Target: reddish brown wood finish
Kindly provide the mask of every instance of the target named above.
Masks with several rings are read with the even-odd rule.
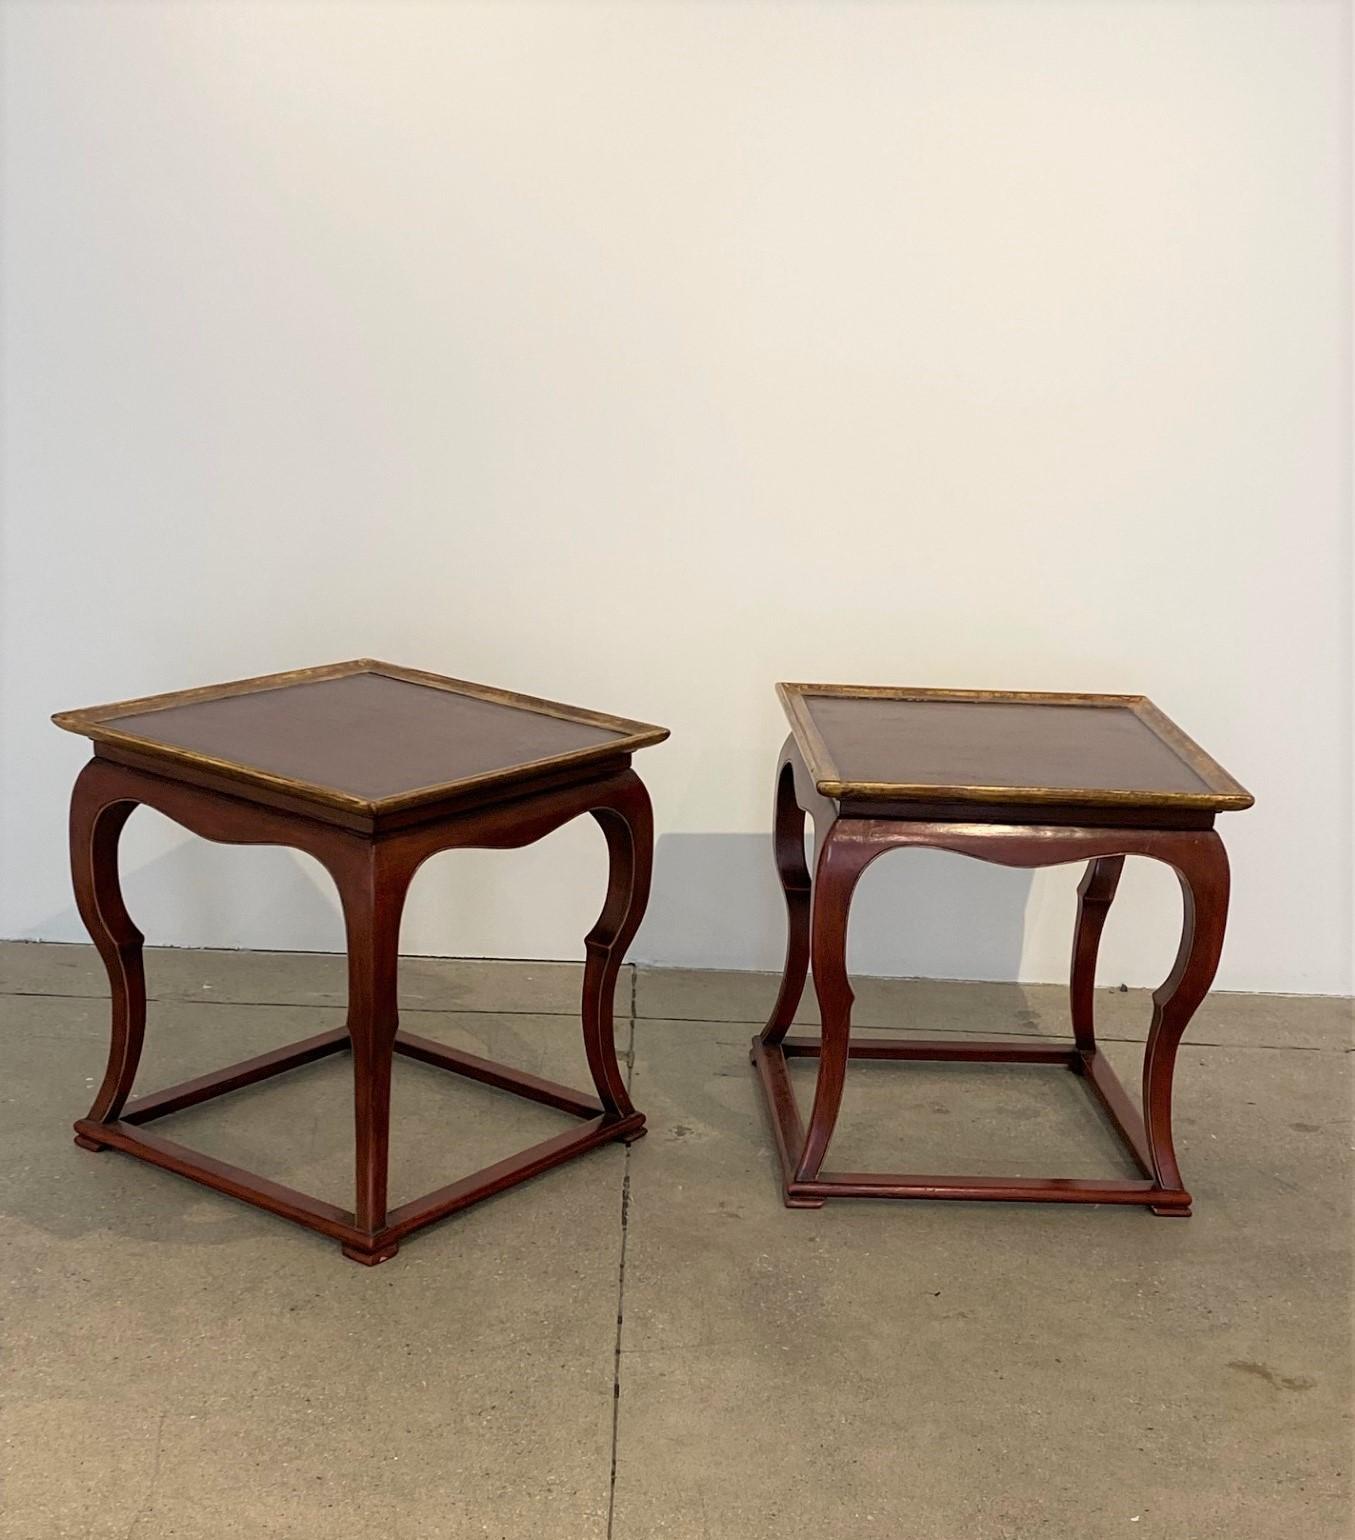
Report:
[[[633,751],[666,739],[666,728],[366,658],[56,714],[56,725],[96,741],[102,757],[367,833],[384,832],[480,804],[498,801],[624,767]]]
[[[253,800],[243,783],[238,797],[178,779],[171,761],[162,775],[113,760],[102,747],[76,780],[70,822],[72,870],[79,911],[107,968],[112,994],[112,1033],[107,1071],[88,1115],[75,1124],[77,1145],[90,1150],[116,1148],[339,1240],[345,1256],[370,1265],[393,1257],[401,1240],[422,1227],[610,1140],[633,1141],[644,1133],[644,1118],[632,1106],[616,1056],[613,1017],[617,971],[645,911],[652,867],[652,817],[648,794],[627,761],[591,767],[591,777],[451,813],[441,811],[418,824],[370,834]],[[292,846],[317,858],[336,882],[347,928],[349,987],[347,1026],[129,1102],[144,1037],[146,1005],[141,936],[126,912],[118,878],[117,843],[130,812],[144,803],[205,838],[219,842]],[[610,880],[601,916],[587,938],[581,1012],[584,1044],[597,1095],[589,1095],[398,1030],[396,975],[401,912],[412,876],[429,856],[454,847],[514,848],[527,845],[585,812],[602,826],[610,854]],[[354,1208],[346,1211],[153,1134],[143,1126],[156,1118],[343,1050],[353,1053],[356,1163]],[[585,1123],[390,1212],[387,1189],[392,1058],[396,1052],[579,1116]]]
[[[1229,889],[1227,853],[1213,828],[1090,825],[921,818],[901,804],[860,816],[821,794],[792,733],[777,764],[773,850],[788,909],[789,935],[783,980],[770,1020],[752,1044],[751,1056],[764,1090],[775,1134],[787,1207],[820,1207],[828,1197],[935,1198],[1142,1204],[1157,1214],[1187,1216],[1192,1202],[1179,1173],[1172,1136],[1172,1081],[1178,1043],[1214,977],[1224,936]],[[847,924],[853,890],[865,869],[888,849],[939,848],[1008,866],[1035,867],[1085,860],[1071,970],[1072,1043],[906,1039],[850,1040],[852,994],[845,963]],[[848,1061],[854,1059],[1060,1065],[1080,1074],[1141,1172],[1141,1180],[1119,1181],[854,1173],[823,1169],[842,1099]],[[1156,994],[1143,1067],[1143,1114],[1139,1113],[1096,1044],[1093,1016],[1095,966],[1101,931],[1127,855],[1142,855],[1173,867],[1184,897],[1184,927],[1174,967]],[[808,1124],[803,1123],[787,1073],[788,1057],[817,1057],[818,1077]],[[787,1035],[812,967],[822,1026],[818,1039]],[[817,851],[812,879],[804,848],[806,810],[814,817]]]

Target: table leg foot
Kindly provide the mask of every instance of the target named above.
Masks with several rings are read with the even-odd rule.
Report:
[[[74,1136],[73,1143],[79,1148],[90,1151],[99,1152],[106,1150],[111,1146],[91,1138],[83,1133],[78,1133]]]
[[[1191,1205],[1187,1204],[1183,1206],[1149,1205],[1150,1212],[1155,1215],[1161,1217],[1190,1218],[1192,1213]]]
[[[621,1136],[619,1141],[628,1146],[634,1143],[645,1136],[648,1131],[647,1126],[641,1124],[640,1126]]]
[[[347,1258],[365,1266],[375,1266],[394,1257],[399,1249],[399,1242],[393,1242],[373,1250],[363,1249],[347,1244],[341,1246],[342,1254]]]
[[[825,1199],[796,1193],[792,1191],[786,1191],[783,1196],[784,1206],[789,1209],[820,1209],[824,1207]]]

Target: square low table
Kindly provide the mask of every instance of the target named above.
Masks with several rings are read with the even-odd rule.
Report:
[[[817,1208],[829,1197],[1019,1200],[1147,1205],[1154,1214],[1188,1216],[1192,1199],[1182,1183],[1172,1140],[1172,1081],[1178,1043],[1214,977],[1224,936],[1229,890],[1227,854],[1213,826],[1216,813],[1251,806],[1250,795],[1143,696],[1011,693],[782,683],[777,688],[793,728],[777,767],[773,851],[790,918],[787,957],[778,1000],[751,1053],[772,1115],[788,1207]],[[869,864],[887,850],[933,847],[1004,865],[1031,868],[1084,860],[1071,967],[1071,1042],[850,1038],[851,993],[845,959],[849,907],[856,883]],[[1082,1077],[1126,1146],[1141,1179],[1105,1180],[891,1174],[823,1169],[851,1059],[1063,1065]],[[1175,869],[1184,895],[1184,930],[1171,974],[1156,992],[1143,1069],[1140,1113],[1095,1043],[1093,993],[1099,939],[1127,855],[1147,856]],[[818,1058],[817,1083],[807,1129],[794,1098],[785,1061],[793,1055]],[[819,1038],[787,1035],[811,968],[822,1022]],[[812,877],[805,853],[805,813],[814,819],[816,855]]]
[[[370,1265],[389,1259],[410,1233],[605,1142],[640,1138],[645,1119],[632,1105],[616,1058],[613,1030],[614,990],[621,962],[647,904],[652,860],[652,815],[647,791],[630,766],[632,752],[668,737],[662,728],[365,659],[59,714],[56,724],[94,740],[94,756],[75,781],[70,824],[72,871],[79,912],[106,966],[113,996],[108,1067],[89,1114],[75,1124],[77,1145],[90,1150],[118,1149],[339,1240],[346,1257]],[[121,830],[138,804],[146,804],[209,841],[293,846],[317,858],[336,883],[346,928],[349,1010],[345,1026],[147,1096],[129,1100],[142,1048],[146,1010],[141,934],[128,916],[120,888],[117,853]],[[600,823],[610,854],[610,881],[600,917],[587,939],[582,999],[583,1038],[596,1095],[586,1094],[398,1029],[398,934],[407,888],[423,860],[452,847],[520,848],[585,812]],[[343,1050],[352,1050],[357,1194],[351,1212],[199,1153],[149,1131],[152,1120]],[[391,1070],[395,1052],[573,1114],[584,1124],[391,1211],[387,1203]]]

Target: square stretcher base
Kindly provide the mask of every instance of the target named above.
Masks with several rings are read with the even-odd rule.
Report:
[[[354,1213],[154,1134],[143,1126],[159,1118],[349,1049],[348,1029],[341,1027],[129,1102],[118,1119],[107,1123],[86,1119],[75,1122],[76,1144],[87,1150],[116,1149],[340,1241],[345,1257],[371,1266],[395,1256],[400,1241],[422,1228],[614,1139],[630,1143],[646,1132],[640,1112],[608,1122],[599,1100],[582,1092],[408,1032],[397,1032],[394,1052],[585,1119],[583,1127],[563,1132],[390,1211],[384,1228],[370,1234],[357,1227]]]
[[[992,1177],[821,1171],[814,1180],[796,1180],[795,1172],[805,1141],[804,1127],[789,1078],[787,1058],[819,1056],[819,1039],[789,1035],[776,1045],[755,1036],[749,1057],[758,1073],[772,1121],[782,1172],[785,1205],[792,1208],[820,1208],[827,1198],[946,1199],[1144,1205],[1157,1215],[1189,1217],[1192,1199],[1186,1190],[1161,1187],[1155,1180],[1143,1120],[1104,1055],[1097,1049],[1081,1050],[1075,1044],[1003,1040],[876,1038],[853,1041],[849,1048],[849,1059],[1047,1065],[1066,1067],[1085,1080],[1093,1096],[1142,1174],[1143,1180]]]

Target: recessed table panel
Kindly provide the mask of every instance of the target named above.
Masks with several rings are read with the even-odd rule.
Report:
[[[824,795],[903,800],[1118,803],[1142,806],[1245,807],[1252,800],[1240,786],[1143,697],[1043,695],[1037,696],[783,684],[781,691],[802,753]]]
[[[663,729],[490,688],[362,660],[356,662],[63,714],[57,723],[101,742],[285,788],[294,795],[382,810],[484,784],[499,786],[554,770],[622,755],[667,736]]]

